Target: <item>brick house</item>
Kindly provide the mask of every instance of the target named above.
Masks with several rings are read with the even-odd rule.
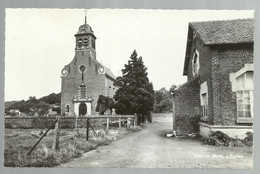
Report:
[[[92,29],[87,23],[85,17],[85,23],[79,27],[78,31],[75,35],[76,40],[75,49],[75,55],[72,61],[62,69],[61,74],[61,78],[62,82],[61,87],[61,115],[72,116],[90,115],[95,113],[97,102],[99,95],[102,95],[112,97],[115,93],[116,90],[113,84],[116,78],[109,68],[106,67],[96,59],[96,50],[95,46],[96,38]]]
[[[188,34],[186,49],[186,53],[184,65],[183,75],[187,77],[187,82],[177,88],[174,92],[173,106],[174,114],[174,130],[178,133],[185,133],[198,132],[203,136],[207,137],[211,131],[222,131],[230,136],[242,138],[246,132],[253,131],[253,74],[254,69],[253,64],[253,48],[254,42],[253,38],[254,32],[254,19],[239,19],[237,20],[198,22],[189,23]]]

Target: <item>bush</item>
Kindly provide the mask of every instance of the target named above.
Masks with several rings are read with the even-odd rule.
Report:
[[[237,147],[244,147],[242,146],[252,147],[253,143],[253,133],[249,132],[246,133],[246,137],[242,140],[238,139],[235,139],[230,137],[226,134],[220,131],[215,131],[217,132],[212,132],[208,138],[202,138],[203,143],[202,144],[218,146],[222,146]]]
[[[245,139],[244,137],[244,142],[246,146],[251,147],[253,146],[253,133],[251,132],[247,132],[246,135]]]

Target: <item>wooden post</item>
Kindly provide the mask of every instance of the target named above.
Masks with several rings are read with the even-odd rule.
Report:
[[[88,142],[89,136],[89,118],[87,118],[87,124],[86,135],[86,139]]]
[[[127,120],[127,128],[130,128],[131,120],[129,117]]]
[[[53,148],[54,150],[58,150],[59,148],[59,142],[60,128],[60,124],[61,118],[62,117],[58,116],[55,118],[58,120],[55,125],[54,136]]]
[[[121,116],[119,119],[119,128],[121,128]]]
[[[77,129],[77,127],[78,117],[76,115],[75,125],[75,129]]]
[[[109,116],[107,119],[107,130],[109,130]]]
[[[46,135],[52,127],[53,126],[57,123],[57,120],[55,120],[55,121],[50,127],[42,136],[31,149],[27,154],[28,157],[30,154],[38,144],[43,138],[43,137],[47,136]]]
[[[134,126],[137,126],[137,114],[135,112],[134,117]]]

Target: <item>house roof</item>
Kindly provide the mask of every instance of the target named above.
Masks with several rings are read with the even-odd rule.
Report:
[[[194,22],[189,24],[193,30],[197,32],[197,33],[200,37],[202,41],[205,45],[220,44],[224,44],[245,43],[249,43],[254,41],[254,19],[239,19],[235,20],[226,20],[218,21],[198,22]]]
[[[188,36],[186,47],[186,53],[184,65],[183,75],[187,75],[190,56],[190,51],[192,43],[194,32],[200,38],[204,45],[210,46],[228,44],[234,44],[253,43],[254,41],[254,19],[239,19],[235,20],[231,20],[213,21],[199,22],[195,22],[189,23]]]

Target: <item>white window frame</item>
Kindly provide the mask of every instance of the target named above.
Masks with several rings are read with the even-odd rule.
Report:
[[[241,109],[238,108],[239,98],[237,97],[237,115],[238,119],[249,119],[253,118],[253,101],[252,103],[253,95],[253,91],[251,90],[237,90],[236,95],[237,96],[238,96],[238,93],[241,92],[242,92],[242,98],[243,102],[241,103],[243,106],[243,108]],[[249,103],[246,103],[244,99],[245,92],[248,92],[249,94],[249,101],[250,99]],[[250,110],[246,110],[244,105],[245,105],[248,104],[250,105]],[[246,117],[246,111],[250,111],[250,117]],[[240,112],[243,111],[243,117],[239,116],[239,112]]]
[[[208,88],[207,81],[203,82],[200,86],[200,99],[202,110],[202,115],[201,120],[206,121],[207,121],[208,117]],[[205,99],[204,97],[205,94]]]
[[[203,93],[202,96],[203,99],[201,100],[205,100],[204,99],[203,95],[205,95],[206,99],[203,104],[202,107],[202,112],[203,110],[202,116],[204,117],[208,117],[208,104],[207,97],[207,93]]]
[[[232,92],[236,92],[236,96],[237,112],[237,123],[253,123],[254,111],[254,104],[253,99],[254,101],[253,92],[253,87],[248,87],[245,83],[245,86],[244,87],[239,89],[237,83],[237,78],[242,75],[244,76],[244,80],[246,81],[246,73],[250,71],[253,71],[254,73],[254,68],[253,64],[245,64],[243,68],[242,68],[238,71],[235,73],[230,73],[230,79],[232,86]],[[250,103],[250,105],[251,117],[239,117],[238,114],[238,112],[241,110],[238,110],[238,100],[237,96],[239,91],[249,91]],[[244,105],[244,100],[243,103]],[[245,114],[243,115],[245,116]],[[244,92],[243,93],[244,95]]]
[[[199,64],[199,50],[198,52],[197,48],[193,54],[192,63],[192,73],[195,78],[199,73],[199,67],[200,69]],[[194,62],[195,55],[197,55],[197,57],[196,62]]]

